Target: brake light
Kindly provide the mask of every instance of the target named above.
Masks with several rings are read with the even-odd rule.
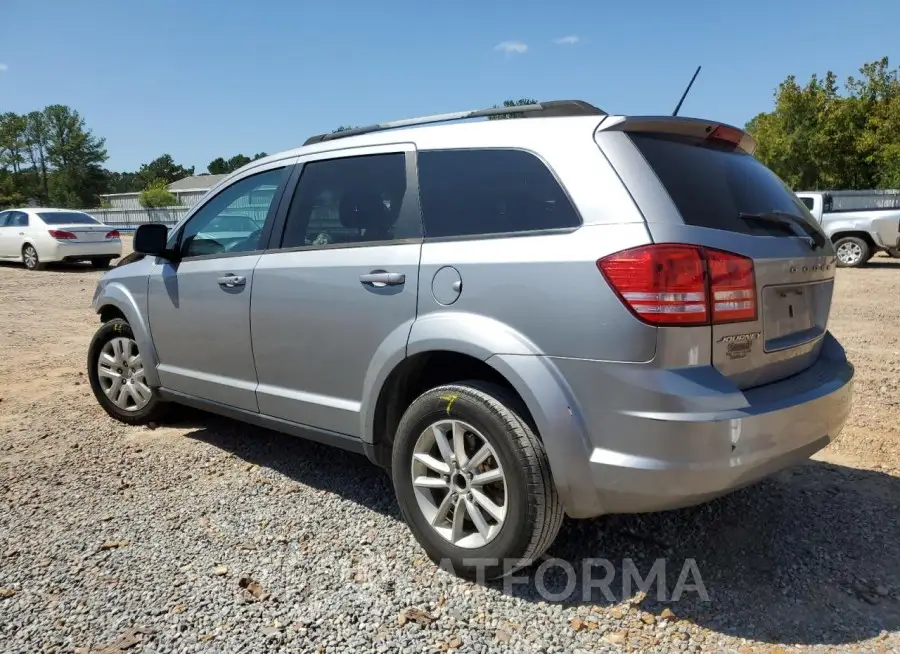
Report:
[[[744,135],[744,133],[739,129],[723,125],[718,125],[707,137],[708,140],[713,140],[720,141],[732,144],[736,146],[740,143]]]
[[[598,268],[627,307],[642,321],[655,325],[692,326],[756,320],[757,312],[755,277],[752,260],[736,254],[691,245],[675,244],[658,244],[638,247],[613,254],[597,261]]]
[[[117,230],[112,230],[106,234],[106,239],[119,239],[120,237],[120,232]]]
[[[61,230],[49,230],[49,235],[54,238],[58,240],[70,240],[77,239],[77,236],[73,233],[69,231]]]

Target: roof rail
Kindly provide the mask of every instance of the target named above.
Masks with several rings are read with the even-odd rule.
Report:
[[[560,100],[510,107],[499,107],[434,115],[393,121],[348,129],[339,132],[316,135],[308,138],[303,145],[307,145],[375,132],[405,127],[502,115],[521,114],[525,118],[600,115],[608,115],[604,111],[584,101],[578,100]]]

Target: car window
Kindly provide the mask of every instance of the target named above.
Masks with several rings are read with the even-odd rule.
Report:
[[[336,244],[355,244],[421,237],[421,222],[414,206],[407,206],[406,195],[407,188],[406,157],[404,152],[341,158],[312,162],[305,165],[291,202],[282,242],[282,248]]]
[[[29,220],[28,215],[23,212],[10,212],[7,223],[9,226],[22,227],[27,227],[29,224]]]
[[[182,256],[186,257],[225,253],[246,252],[261,249],[261,231],[275,196],[275,192],[285,169],[278,168],[240,179],[222,190],[198,210],[183,227],[179,237]],[[272,192],[259,192],[268,190]]]
[[[802,197],[801,200],[806,207],[810,210],[813,210],[814,206],[814,199],[810,197]]]
[[[72,224],[89,224],[94,225],[100,223],[90,215],[81,212],[69,211],[59,211],[57,212],[39,212],[38,214],[43,222],[47,225],[54,226]]]
[[[7,222],[10,214],[11,212],[6,211],[4,212],[0,212],[0,227],[2,227],[7,226]]]
[[[668,192],[685,224],[746,234],[789,237],[797,235],[790,226],[741,219],[740,214],[783,212],[802,217],[812,224],[816,223],[806,206],[782,180],[753,156],[725,146],[719,146],[687,137],[634,133],[630,137]]]
[[[464,150],[424,151],[418,153],[418,168],[421,204],[426,238],[522,232],[577,227],[581,221],[565,192],[545,164],[532,153],[510,149],[469,149]]]

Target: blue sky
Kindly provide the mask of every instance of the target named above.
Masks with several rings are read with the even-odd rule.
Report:
[[[634,1],[629,2],[498,0],[435,2],[404,0],[253,0],[0,0],[0,111],[26,112],[56,102],[77,108],[95,133],[106,138],[111,170],[130,170],[164,152],[202,171],[213,157],[279,151],[300,145],[308,135],[347,125],[489,106],[511,97],[588,100],[612,113],[670,113],[696,65],[704,67],[681,112],[739,124],[772,106],[773,89],[790,72],[805,80],[811,73],[832,69],[843,79],[863,63],[887,55],[899,65],[900,2],[885,0]]]

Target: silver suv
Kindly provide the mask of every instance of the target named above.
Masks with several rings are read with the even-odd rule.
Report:
[[[850,410],[853,368],[827,327],[835,272],[835,250],[795,194],[753,156],[750,135],[714,121],[681,118],[613,116],[578,100],[517,107],[521,119],[452,122],[510,111],[486,110],[389,123],[313,137],[303,147],[253,162],[221,182],[173,229],[153,224],[140,226],[133,241],[137,255],[103,276],[92,301],[102,323],[89,348],[88,367],[93,393],[110,416],[132,425],[159,420],[167,404],[181,403],[364,454],[391,474],[402,515],[429,556],[465,576],[497,576],[530,563],[552,544],[565,513],[574,518],[669,509],[705,502],[803,460],[838,436]]]

